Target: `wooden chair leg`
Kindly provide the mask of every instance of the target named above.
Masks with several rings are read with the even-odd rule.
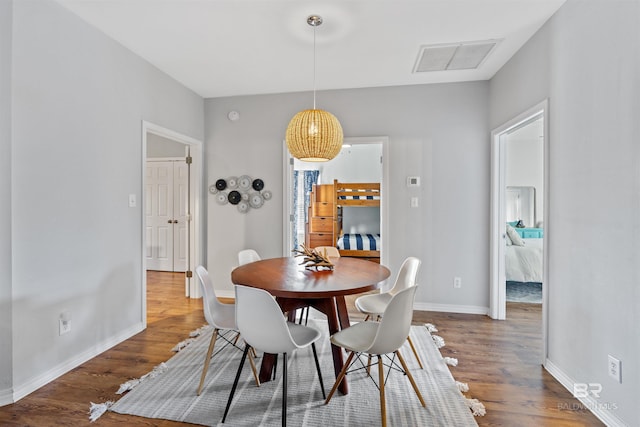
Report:
[[[330,392],[324,404],[328,404],[332,397],[335,392],[342,381],[345,375],[347,370],[350,365],[353,358],[355,354],[356,353],[352,351],[349,355],[346,361],[343,366],[343,367],[338,376],[335,383]]]
[[[409,335],[407,338],[407,339],[410,346],[414,354],[420,368],[421,369],[423,369],[423,364],[422,366],[421,360],[413,343]]]
[[[394,353],[397,355],[400,362],[408,377],[413,388],[421,403],[423,407],[427,407],[422,396],[415,382],[413,377],[410,372],[404,360],[404,359],[398,350]]]
[[[201,392],[208,370],[212,353],[214,348],[219,329],[215,328],[213,332],[205,359],[200,381],[197,390],[197,395],[199,396]]]
[[[384,379],[384,372],[383,367],[382,356],[378,355],[379,382],[380,398],[380,405],[381,411],[382,427],[386,427],[387,423],[386,422],[386,404],[385,400]]]
[[[249,360],[254,378],[257,387],[260,387],[260,382],[258,373],[253,357],[252,358],[250,354]],[[255,350],[251,346],[249,351],[255,354]]]
[[[222,423],[224,423],[230,407],[241,373],[243,365],[247,356],[248,351],[250,347],[247,343],[245,347],[234,381],[223,416]]]

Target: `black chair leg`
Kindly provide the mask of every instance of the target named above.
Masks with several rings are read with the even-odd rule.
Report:
[[[280,355],[276,354],[274,360],[273,368],[272,373],[272,380],[275,380],[276,378],[277,371],[278,357]]]
[[[324,387],[322,375],[320,367],[316,349],[315,343],[312,343],[311,345],[314,357],[316,367],[322,392],[323,399],[326,399],[325,389]]]
[[[246,357],[250,347],[248,344],[246,344],[236,376],[231,390],[225,410],[222,421],[223,424],[225,421],[237,386]]]
[[[283,395],[282,402],[283,400],[282,409],[282,427],[286,427],[287,409],[287,353],[283,353]]]

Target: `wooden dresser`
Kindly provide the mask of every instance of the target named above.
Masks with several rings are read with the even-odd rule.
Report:
[[[319,185],[313,185],[312,191],[310,197],[310,202],[308,210],[308,221],[306,225],[305,240],[305,246],[309,248],[314,248],[318,246],[334,246],[334,228],[336,227],[335,208],[335,196],[333,184],[321,184]]]

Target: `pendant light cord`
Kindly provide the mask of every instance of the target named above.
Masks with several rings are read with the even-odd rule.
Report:
[[[313,29],[313,83],[313,108],[315,111],[316,107],[316,26],[314,26]]]

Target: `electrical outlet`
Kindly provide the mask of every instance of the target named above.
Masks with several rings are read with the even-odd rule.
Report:
[[[71,331],[71,317],[69,312],[64,312],[60,314],[59,321],[59,335],[63,335]]]
[[[461,288],[461,278],[459,277],[454,277],[453,283],[453,287],[456,288]]]
[[[610,355],[608,355],[608,370],[609,376],[616,380],[618,383],[622,383],[621,361]]]

